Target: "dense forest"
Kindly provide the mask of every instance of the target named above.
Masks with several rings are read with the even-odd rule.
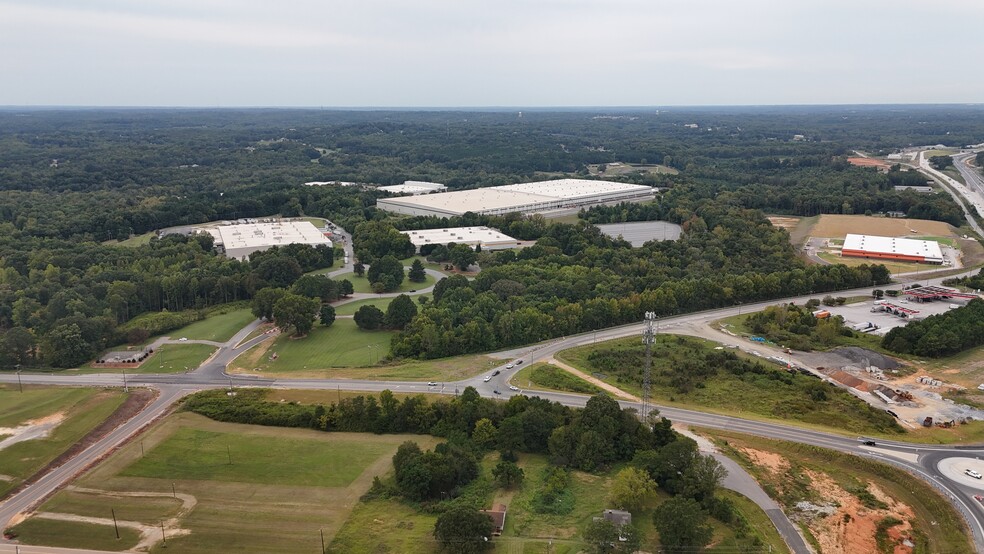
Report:
[[[0,367],[70,367],[108,347],[202,315],[213,306],[249,298],[264,287],[288,288],[305,270],[332,265],[328,253],[316,260],[290,249],[242,262],[217,256],[208,239],[168,236],[137,247],[117,247],[117,241],[170,226],[275,214],[327,217],[354,234],[366,258],[402,254],[407,245],[362,239],[391,230],[482,223],[538,244],[522,251],[480,255],[481,275],[475,282],[447,281],[393,344],[399,355],[432,357],[509,345],[634,320],[646,309],[666,314],[788,294],[885,283],[884,268],[805,267],[795,256],[784,233],[769,226],[762,211],[803,215],[898,210],[912,216],[957,223],[960,211],[948,196],[896,192],[891,186],[920,179],[899,167],[886,175],[845,163],[855,149],[884,154],[912,144],[960,145],[984,142],[984,110],[971,106],[822,107],[540,111],[445,111],[203,110],[0,110]],[[303,182],[337,180],[389,185],[411,179],[443,182],[455,189],[567,176],[589,176],[589,164],[662,163],[677,173],[600,174],[604,178],[656,185],[663,190],[656,203],[587,210],[587,222],[664,219],[684,225],[682,240],[634,249],[583,224],[554,224],[539,217],[400,218],[375,210],[375,200],[385,194],[370,187],[302,186]]]

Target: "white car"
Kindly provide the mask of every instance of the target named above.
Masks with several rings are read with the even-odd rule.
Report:
[[[484,377],[484,382],[489,382],[492,378],[492,376],[491,375]]]
[[[982,479],[982,474],[974,470],[970,469],[966,469],[964,473],[967,475],[976,479]]]
[[[514,364],[510,363],[505,366],[507,370],[508,369],[512,369],[514,366]]]
[[[437,383],[432,381],[430,382],[429,382],[426,384],[430,387],[437,386]]]
[[[509,389],[513,391],[517,391],[520,389],[514,385],[510,385],[509,388]]]
[[[188,341],[188,338],[184,337],[180,337],[182,338],[177,339],[182,342],[187,341]]]

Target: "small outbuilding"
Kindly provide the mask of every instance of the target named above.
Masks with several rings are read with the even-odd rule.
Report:
[[[495,509],[487,510],[481,510],[481,512],[489,516],[493,524],[493,536],[498,536],[502,534],[504,527],[506,517],[507,509],[506,505],[500,503]]]

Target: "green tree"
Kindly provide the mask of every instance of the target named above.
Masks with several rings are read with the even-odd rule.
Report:
[[[5,366],[12,367],[18,365],[24,366],[33,362],[33,353],[36,346],[36,340],[34,334],[28,329],[24,327],[13,327],[0,336],[0,362]]]
[[[338,299],[337,285],[329,278],[323,275],[304,275],[294,282],[291,288],[291,292],[311,298],[317,298],[324,302],[330,302]]]
[[[286,289],[269,287],[258,290],[255,294],[252,301],[252,312],[255,317],[271,321],[274,319],[273,313],[274,305],[287,293]]]
[[[523,469],[513,462],[502,460],[492,469],[492,474],[496,482],[499,487],[508,489],[520,484],[525,476]]]
[[[426,275],[425,268],[419,258],[413,261],[408,273],[408,279],[412,282],[422,283],[426,281]]]
[[[611,502],[617,508],[631,512],[650,509],[655,503],[657,499],[657,485],[647,473],[636,468],[629,467],[618,472],[615,477],[609,493]]]
[[[435,525],[434,536],[444,551],[459,554],[468,554],[484,552],[492,548],[492,544],[490,540],[493,529],[492,521],[490,517],[474,508],[463,504],[457,504],[439,516]]]
[[[363,277],[365,273],[365,266],[362,262],[358,262],[354,264],[353,269],[354,272],[357,277]]]
[[[85,339],[79,325],[73,323],[55,326],[45,337],[41,346],[41,353],[45,362],[52,367],[63,368],[77,367],[91,359],[93,355],[93,348]]]
[[[383,256],[370,266],[367,273],[367,277],[370,283],[384,283],[384,291],[392,291],[399,287],[404,281],[405,275],[402,263],[393,256]]]
[[[727,474],[727,472],[721,464],[710,455],[699,455],[683,473],[681,494],[703,503],[713,497],[715,491]]]
[[[669,551],[692,551],[701,549],[709,543],[712,537],[713,531],[712,527],[707,524],[707,514],[696,500],[680,496],[676,496],[660,504],[654,512],[654,523],[660,537],[660,544]]]
[[[477,254],[470,246],[462,244],[456,244],[449,249],[449,261],[456,266],[462,271],[466,271],[469,267],[474,264],[477,259]]]
[[[339,297],[346,297],[350,296],[354,293],[354,289],[353,285],[351,281],[347,279],[343,279],[337,282],[338,291]]]
[[[498,431],[493,422],[487,418],[480,418],[475,424],[472,434],[472,440],[480,447],[484,449],[493,447],[496,443]]]
[[[333,306],[325,304],[321,306],[319,314],[319,319],[321,324],[326,327],[330,327],[336,319],[336,312]]]
[[[358,327],[365,330],[375,330],[380,328],[384,322],[385,316],[383,312],[377,307],[370,305],[360,307],[355,313],[354,318],[355,322]]]
[[[943,171],[946,168],[954,164],[952,156],[946,155],[941,156],[934,156],[930,157],[928,161],[933,168],[939,171]]]
[[[272,257],[263,257],[253,272],[266,286],[281,288],[286,288],[290,286],[299,278],[303,275],[303,271],[300,265],[294,258],[286,256],[276,256]]]
[[[388,306],[385,318],[385,322],[388,327],[395,329],[403,329],[406,325],[410,323],[417,314],[417,308],[412,299],[407,294],[401,294],[392,300]]]
[[[273,314],[276,325],[284,332],[293,327],[295,331],[295,336],[301,336],[307,334],[312,328],[321,305],[319,300],[291,293],[285,293],[276,303],[273,308]]]

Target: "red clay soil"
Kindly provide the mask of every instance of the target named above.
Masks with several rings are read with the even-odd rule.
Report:
[[[869,158],[851,157],[846,160],[852,165],[863,167],[892,167],[888,163],[881,160],[873,159]]]
[[[843,384],[853,388],[861,388],[865,383],[864,381],[842,370],[835,370],[828,373],[831,378]]]
[[[149,389],[133,389],[124,401],[110,416],[45,466],[28,478],[15,489],[8,492],[8,496],[12,495],[39,479],[53,468],[58,467],[74,457],[140,412],[157,397],[157,392]]]

